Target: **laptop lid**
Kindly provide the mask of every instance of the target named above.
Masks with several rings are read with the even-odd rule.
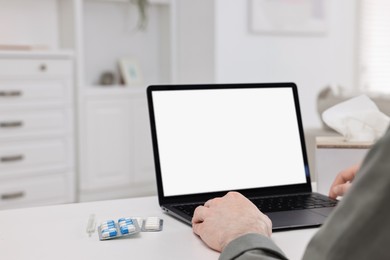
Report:
[[[149,86],[147,91],[155,164],[158,195],[160,205],[201,201],[222,195],[231,190],[239,191],[247,197],[286,194],[304,192],[311,192],[310,174],[307,160],[297,87],[294,83],[260,83],[258,84],[221,84],[199,85],[157,85]]]

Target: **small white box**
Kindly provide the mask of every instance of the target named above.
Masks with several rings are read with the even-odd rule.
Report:
[[[344,140],[344,137],[340,136],[329,136],[325,137],[316,137],[316,169],[317,191],[328,196],[330,187],[338,173],[343,170],[357,163],[360,163],[364,158],[366,154],[373,144],[372,142],[348,142]]]

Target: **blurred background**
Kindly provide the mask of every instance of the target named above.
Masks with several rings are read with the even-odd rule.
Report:
[[[295,82],[298,86],[309,159],[313,165],[314,137],[335,134],[321,122],[321,112],[338,102],[363,93],[369,95],[384,112],[390,111],[388,99],[390,79],[390,34],[389,1],[380,0],[141,0],[0,0],[0,209],[150,195],[155,194],[154,169],[145,91],[149,84],[196,83],[282,82]],[[311,175],[315,181],[314,168]]]

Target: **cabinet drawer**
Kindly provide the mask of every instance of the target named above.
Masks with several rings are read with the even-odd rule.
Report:
[[[72,63],[70,59],[12,59],[0,59],[0,77],[4,78],[25,77],[49,77],[68,76],[72,75]]]
[[[55,174],[51,175],[25,178],[17,178],[6,180],[2,180],[0,183],[0,209],[9,208],[13,208],[22,206],[43,205],[53,203],[66,202],[69,197],[70,188],[67,174]]]
[[[2,105],[11,104],[16,102],[35,101],[53,100],[54,99],[70,100],[72,90],[70,86],[70,80],[66,79],[24,79],[6,80],[0,79],[0,102]]]
[[[70,132],[71,117],[71,113],[70,108],[66,109],[37,110],[23,111],[16,111],[2,112],[0,109],[0,139],[4,138],[26,136],[61,132],[64,133],[65,131]]]
[[[35,167],[40,167],[62,165],[70,164],[70,158],[68,158],[71,154],[69,142],[67,139],[51,139],[47,140],[43,139],[42,140],[38,140],[22,142],[4,142],[0,144],[0,175],[10,174],[16,170],[20,171],[31,170]]]

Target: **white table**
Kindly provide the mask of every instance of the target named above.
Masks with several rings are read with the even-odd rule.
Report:
[[[88,259],[92,260],[107,259],[111,260],[128,259],[217,259],[219,254],[205,246],[201,240],[194,234],[189,226],[167,215],[161,211],[158,205],[157,197],[144,197],[127,199],[40,207],[0,211],[0,251],[1,259],[27,259],[31,260],[62,259],[66,260],[79,259]],[[97,223],[110,219],[117,219],[121,217],[134,216],[144,217],[157,216],[164,219],[164,227],[162,232],[143,232],[130,238],[100,241],[96,231],[90,238],[86,232],[89,215],[93,213],[96,215]],[[301,230],[274,233],[273,238],[276,242],[285,252],[290,259],[300,259],[306,246],[316,229],[305,229]]]

